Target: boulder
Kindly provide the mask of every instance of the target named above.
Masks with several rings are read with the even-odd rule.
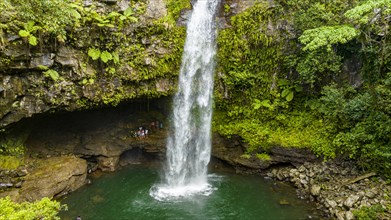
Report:
[[[337,207],[337,205],[338,205],[336,201],[330,199],[326,199],[326,205],[327,205],[332,208],[335,209],[333,208]]]
[[[345,218],[346,220],[350,220],[354,219],[354,215],[351,211],[347,211],[345,214]]]
[[[321,187],[318,185],[312,185],[311,190],[311,195],[315,196],[319,196],[320,195]]]
[[[23,201],[33,201],[38,200],[44,197],[58,197],[75,190],[85,184],[87,173],[87,163],[85,160],[72,156],[64,156],[60,157],[52,157],[39,162],[36,168],[29,173],[25,178],[17,197],[12,199],[20,202]]]
[[[361,196],[355,195],[351,195],[345,200],[344,205],[344,206],[348,208],[352,208],[354,205],[355,204],[359,201],[360,197]]]
[[[104,157],[102,156],[97,158],[98,162],[98,168],[103,171],[115,171],[118,165],[119,159],[119,157]]]

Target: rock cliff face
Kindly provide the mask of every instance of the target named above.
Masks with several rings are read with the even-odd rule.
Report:
[[[145,97],[156,98],[172,94],[175,89],[185,35],[185,27],[191,8],[186,3],[171,3],[165,0],[141,0],[137,1],[123,0],[117,1],[95,0],[83,1],[81,12],[82,17],[75,26],[67,28],[67,39],[63,42],[47,35],[38,36],[38,46],[32,46],[22,37],[18,35],[19,29],[11,25],[0,32],[0,128],[40,113],[65,110],[72,111],[104,105],[116,105],[121,102]],[[229,27],[229,18],[254,5],[255,1],[222,0],[219,18],[219,28]],[[117,21],[115,16],[125,15],[127,9],[132,11],[130,22],[123,18]],[[10,20],[9,15],[0,15],[0,21]],[[229,13],[224,12],[225,5],[231,9]],[[178,17],[176,25],[169,20]],[[181,4],[184,8],[178,11]]]
[[[4,127],[23,118],[45,112],[63,110],[70,111],[89,108],[100,105],[116,105],[122,101],[143,97],[158,97],[167,95],[172,93],[176,80],[176,74],[179,64],[184,36],[184,28],[166,28],[163,22],[157,22],[168,14],[165,0],[142,1],[132,2],[128,0],[114,1],[92,1],[84,1],[83,7],[95,13],[85,14],[86,20],[80,27],[69,27],[70,36],[64,43],[48,37],[41,37],[37,46],[30,45],[21,37],[17,34],[17,30],[6,29],[0,33],[2,41],[0,45],[0,128]],[[109,14],[122,15],[127,8],[131,8],[135,20],[119,26],[114,21],[112,25],[102,26],[109,18]],[[99,58],[93,57],[90,52],[95,48]],[[95,23],[106,18],[101,25]],[[106,51],[105,58],[99,55]],[[97,20],[91,23],[88,19]]]

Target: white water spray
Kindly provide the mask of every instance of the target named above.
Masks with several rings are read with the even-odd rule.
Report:
[[[165,172],[165,184],[151,188],[151,195],[156,199],[161,200],[191,195],[196,193],[205,194],[209,194],[212,190],[210,185],[207,181],[207,166],[210,160],[211,144],[212,93],[213,89],[214,57],[216,53],[215,32],[216,34],[215,21],[215,16],[218,3],[219,0],[198,0],[194,6],[192,14],[187,27],[187,34],[179,79],[179,86],[178,91],[174,98],[174,106],[172,118],[173,122],[171,133],[167,143],[167,164]]]

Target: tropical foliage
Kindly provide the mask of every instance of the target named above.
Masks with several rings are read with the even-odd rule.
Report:
[[[216,80],[216,109],[214,129],[224,135],[238,134],[249,144],[248,153],[262,153],[271,146],[296,147],[304,147],[310,149],[322,158],[346,157],[357,160],[362,168],[375,170],[387,177],[391,177],[391,147],[390,143],[391,131],[390,105],[391,101],[391,68],[390,16],[391,0],[370,1],[339,0],[335,1],[279,0],[272,5],[265,3],[258,3],[243,13],[232,17],[230,27],[221,31],[219,35],[219,64]]]
[[[66,206],[60,204],[59,202],[51,200],[48,198],[43,198],[42,200],[30,203],[29,202],[17,203],[14,202],[8,197],[4,198],[0,198],[0,220],[20,219],[27,220],[46,219],[57,220],[61,219],[57,215],[60,210],[66,210]]]

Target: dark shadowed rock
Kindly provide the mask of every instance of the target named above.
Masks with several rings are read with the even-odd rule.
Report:
[[[319,157],[318,159],[311,151],[307,149],[289,148],[278,147],[275,147],[271,148],[270,153],[272,157],[273,162],[277,163],[281,163],[302,164],[306,162],[310,162],[319,161]]]

